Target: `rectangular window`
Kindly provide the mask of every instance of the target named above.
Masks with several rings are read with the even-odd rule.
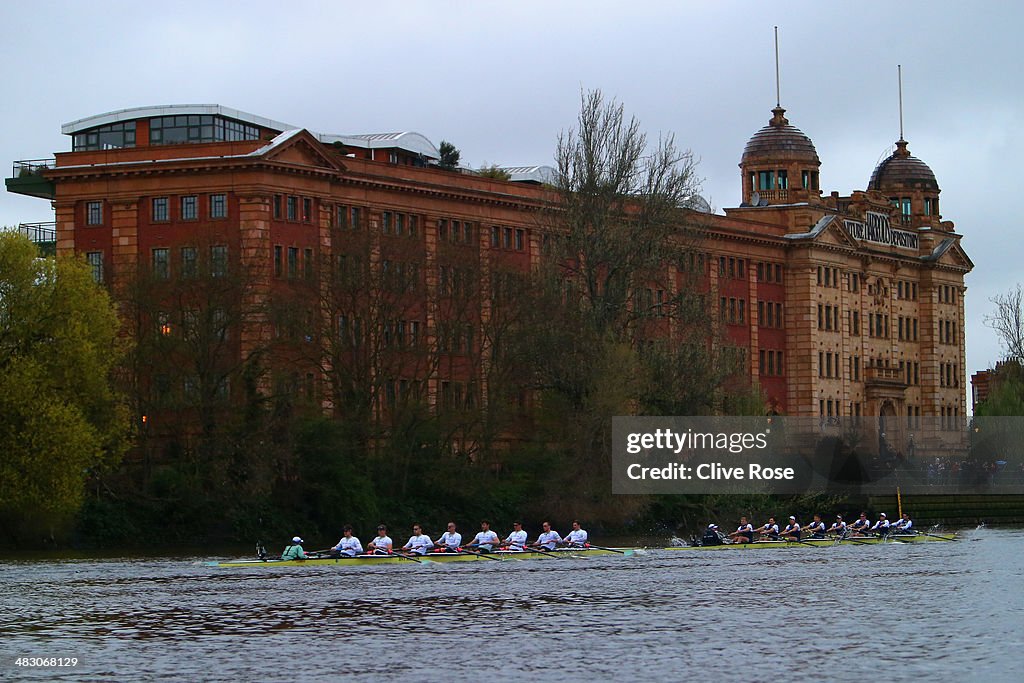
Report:
[[[288,247],[287,254],[287,277],[291,279],[297,277],[298,273],[298,259],[299,249],[296,247]]]
[[[152,220],[155,222],[164,222],[168,221],[168,197],[159,197],[152,200]]]
[[[765,326],[765,302],[761,301],[758,301],[758,325],[762,327]],[[771,311],[771,306],[769,304],[769,315]]]
[[[181,264],[181,278],[194,278],[197,274],[197,249],[194,247],[182,247],[180,250]]]
[[[759,190],[765,191],[766,190],[770,190],[774,188],[774,171],[758,171],[759,185]]]
[[[350,211],[350,216],[349,227],[354,230],[358,230],[361,226],[361,209],[358,207],[352,207]]]
[[[507,227],[503,229],[503,247],[507,249],[512,247],[512,228]]]
[[[153,276],[158,279],[164,280],[169,279],[170,274],[169,261],[169,250],[166,248],[156,248],[152,250],[152,266]]]
[[[777,185],[778,189],[788,189],[788,172],[785,170],[777,170]]]
[[[273,219],[281,219],[282,215],[282,199],[281,195],[273,195]]]
[[[497,226],[492,226],[491,230],[490,243],[491,248],[498,248],[500,245],[500,228]]]
[[[382,212],[381,216],[381,220],[382,232],[385,234],[390,234],[392,229],[392,216],[391,212]]]
[[[103,264],[103,251],[98,251],[96,252],[87,252],[86,256],[86,260],[91,268],[91,274],[94,281],[98,283],[103,283],[104,279]]]
[[[222,193],[210,194],[210,217],[214,219],[227,218],[227,210],[226,195]]]
[[[219,246],[211,246],[211,275],[214,277],[222,277],[227,275],[228,269],[228,257],[227,246]]]
[[[339,229],[346,229],[348,226],[348,207],[341,205],[337,205],[335,210],[336,216],[336,227]]]
[[[102,201],[91,201],[86,203],[86,225],[101,225],[103,221]]]
[[[298,198],[294,196],[287,196],[286,207],[287,211],[286,216],[287,220],[294,221],[298,219]]]
[[[283,273],[283,247],[280,245],[274,245],[274,273],[275,277],[281,277]],[[343,259],[344,257],[340,255],[339,259]]]
[[[408,221],[408,231],[410,237],[416,237],[418,234],[418,216],[414,215],[410,215]]]
[[[400,213],[395,215],[395,233],[398,237],[404,235],[405,231],[405,215]]]
[[[311,198],[303,198],[303,216],[302,220],[307,223],[312,222],[312,202]]]
[[[182,196],[180,199],[180,206],[181,220],[193,220],[197,219],[197,197],[193,195],[191,196]]]
[[[522,229],[516,229],[515,234],[515,249],[521,252],[524,248],[525,239],[524,241],[525,231]]]

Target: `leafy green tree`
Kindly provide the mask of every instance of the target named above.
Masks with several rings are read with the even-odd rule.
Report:
[[[91,473],[115,466],[127,446],[127,412],[111,381],[112,371],[122,354],[117,316],[105,291],[94,282],[87,264],[72,258],[40,258],[34,244],[20,236],[0,232],[0,523],[8,540],[38,539],[42,535],[54,538],[65,530],[83,501],[85,483]]]
[[[477,170],[478,175],[488,178],[507,181],[511,179],[511,174],[506,170],[501,168],[495,164],[489,166],[485,166]]]
[[[459,150],[450,142],[442,140],[439,146],[440,159],[439,166],[447,170],[455,170],[458,166],[461,154]]]

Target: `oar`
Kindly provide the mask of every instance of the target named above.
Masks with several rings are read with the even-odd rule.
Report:
[[[549,551],[543,550],[535,545],[529,545],[531,546],[526,546],[531,552],[535,552],[544,555],[550,556],[555,558],[559,557],[558,555]]]
[[[870,545],[872,544],[865,541],[858,540],[850,535],[845,535],[840,540],[841,542],[848,541],[857,544],[866,545]]]
[[[458,553],[462,553],[476,556],[484,559],[496,561],[501,561],[500,559],[488,556],[487,554],[480,552],[474,552],[465,548],[459,548]]]
[[[815,544],[811,543],[801,539],[790,538],[785,539],[789,542],[793,542],[810,546],[811,547],[820,547]]]
[[[583,547],[587,548],[591,548],[608,551],[620,554],[627,556],[632,556],[634,553],[634,551],[630,549],[624,550],[619,550],[614,548],[592,545],[588,543]]]
[[[955,541],[956,539],[952,537],[946,537],[928,533],[920,531],[916,531],[917,534],[931,537],[947,541]]]
[[[393,552],[390,554],[413,562],[419,563],[423,563],[423,560],[419,559],[397,552]]]

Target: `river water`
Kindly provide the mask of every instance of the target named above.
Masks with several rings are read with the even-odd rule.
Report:
[[[534,680],[870,681],[874,680],[1017,681],[1024,679],[1024,531],[983,529],[968,532],[962,542],[711,552],[651,550],[636,555],[506,562],[407,564],[357,568],[315,567],[232,569],[208,567],[204,558],[0,561],[0,680],[84,680],[265,681],[410,679],[431,681]],[[17,666],[16,658],[77,658],[75,666]]]

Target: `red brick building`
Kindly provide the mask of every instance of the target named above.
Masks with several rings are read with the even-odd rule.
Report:
[[[97,278],[119,292],[142,265],[158,278],[174,280],[206,261],[213,272],[240,264],[256,277],[245,296],[254,307],[275,297],[286,300],[299,282],[316,295],[319,266],[358,267],[375,276],[415,280],[414,294],[396,298],[402,314],[376,332],[390,344],[432,343],[445,352],[446,361],[428,366],[401,359],[390,392],[425,391],[432,404],[486,397],[480,369],[459,352],[480,345],[479,325],[491,314],[488,296],[459,322],[442,297],[471,275],[492,295],[507,273],[526,272],[540,259],[545,232],[536,212],[555,198],[541,183],[551,177],[544,167],[516,168],[510,182],[437,169],[438,151],[419,133],[349,136],[325,135],[215,105],[177,105],[110,112],[64,125],[73,147],[52,160],[17,163],[7,190],[51,199],[55,210],[57,251],[85,254]],[[899,140],[894,153],[866,176],[868,189],[845,196],[820,192],[820,161],[814,144],[776,108],[769,122],[749,139],[740,159],[740,205],[703,219],[708,231],[698,263],[730,344],[745,350],[747,374],[762,390],[769,410],[791,415],[840,416],[873,415],[958,418],[965,415],[964,277],[973,267],[952,224],[939,216],[939,185],[932,171]],[[239,354],[280,334],[271,318],[256,313],[244,321],[236,340]],[[356,335],[360,321],[332,311],[331,324]],[[296,381],[316,384],[320,371],[307,362]]]

